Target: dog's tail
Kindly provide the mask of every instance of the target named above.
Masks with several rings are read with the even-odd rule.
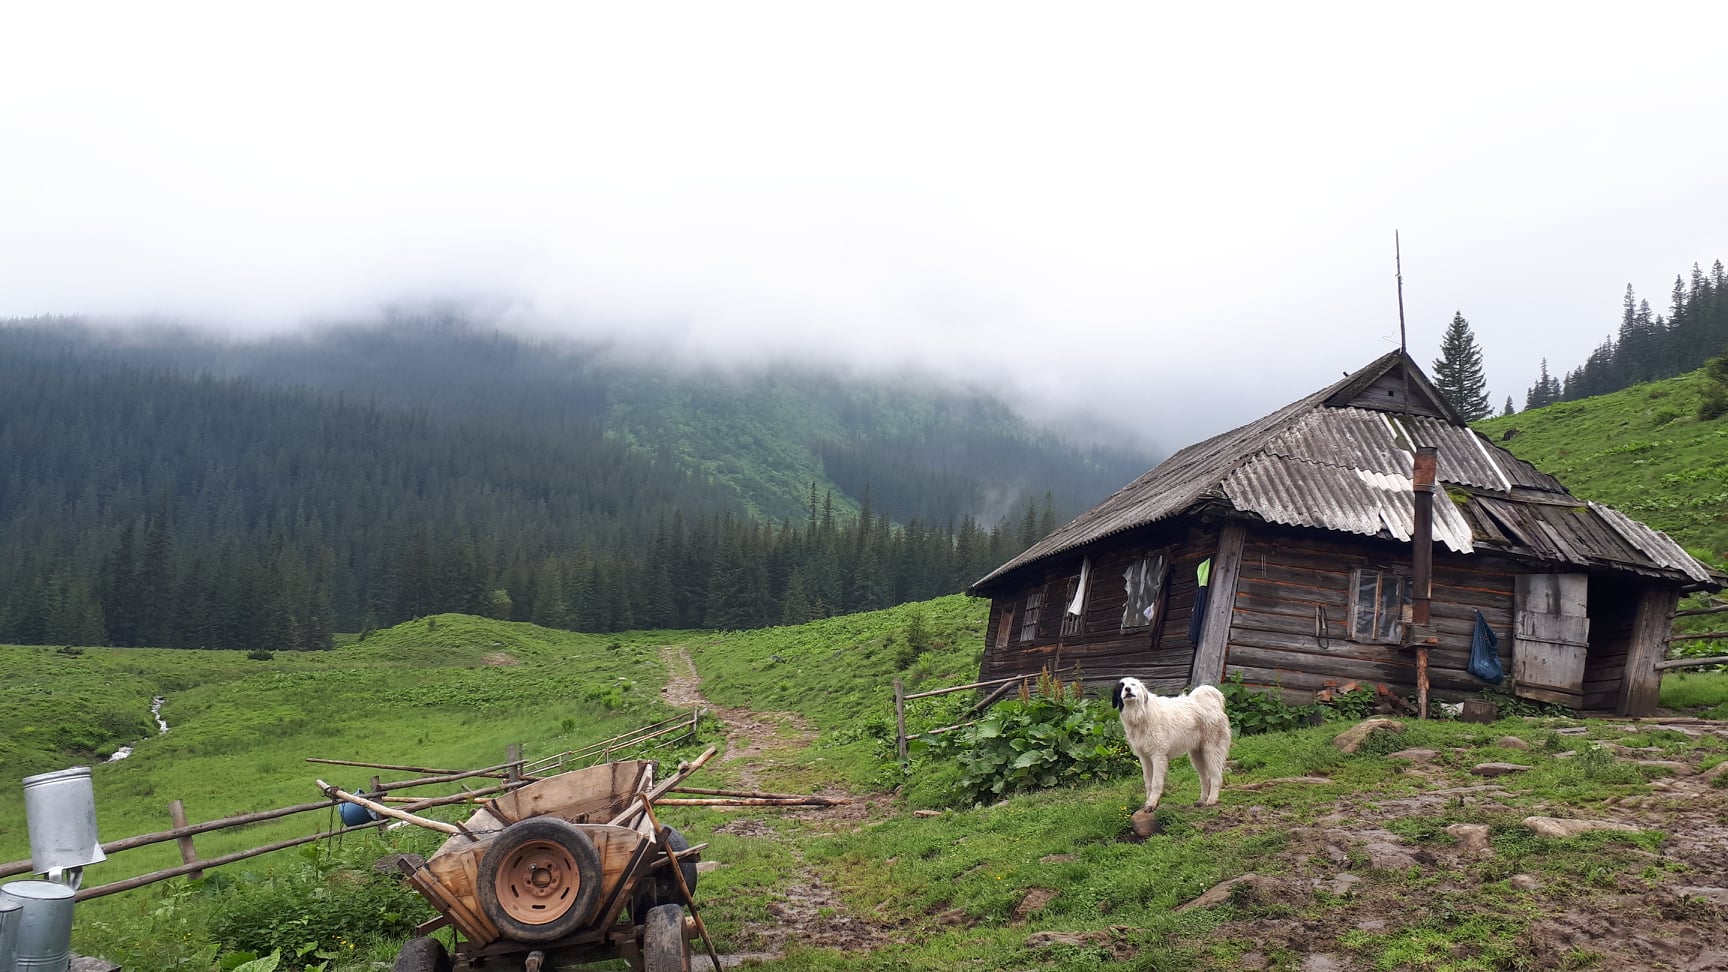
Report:
[[[1190,699],[1211,708],[1215,708],[1222,713],[1226,707],[1225,698],[1220,690],[1212,685],[1203,684],[1196,687],[1189,692]]]

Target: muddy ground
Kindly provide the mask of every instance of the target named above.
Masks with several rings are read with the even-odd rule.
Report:
[[[1728,788],[1716,785],[1728,764],[1702,774],[1697,764],[1667,767],[1673,775],[1650,782],[1647,793],[1588,807],[1513,807],[1500,801],[1507,791],[1486,777],[1466,775],[1435,762],[1435,754],[1413,750],[1395,755],[1430,788],[1418,795],[1387,800],[1360,793],[1340,799],[1330,814],[1288,813],[1289,845],[1258,874],[1241,876],[1187,906],[1197,907],[1230,901],[1243,916],[1214,928],[1211,940],[1250,943],[1239,963],[1244,969],[1293,968],[1308,972],[1368,972],[1375,967],[1339,942],[1391,935],[1406,927],[1413,912],[1455,911],[1461,923],[1497,905],[1478,888],[1511,884],[1537,903],[1537,918],[1525,923],[1513,947],[1513,968],[1696,972],[1728,972]],[[1437,840],[1411,840],[1390,829],[1396,820],[1429,820],[1461,806],[1484,818],[1541,815],[1657,830],[1669,836],[1656,851],[1623,850],[1615,863],[1581,881],[1515,872],[1488,839],[1487,827],[1455,829]],[[746,928],[756,952],[722,957],[725,965],[777,957],[788,942],[860,952],[898,941],[905,931],[852,913],[818,873],[800,862],[768,926]],[[701,696],[695,666],[681,649],[668,649],[665,658],[671,677],[663,693],[675,706],[703,706],[726,725],[725,763],[733,763],[738,779],[749,787],[771,784],[776,762],[814,738],[813,729],[794,716],[714,706]],[[787,811],[801,819],[844,827],[891,812],[888,794],[861,795],[845,806]],[[1226,803],[1199,825],[1209,830],[1278,826],[1283,812],[1252,804]],[[1029,946],[1043,939],[1104,945],[1125,961],[1133,958],[1132,929],[1118,928],[1103,932],[1031,934]],[[1728,724],[1676,718],[1664,724],[1626,724],[1627,734],[1661,727],[1693,736],[1728,736]],[[741,815],[718,830],[768,838],[776,833],[774,819]],[[1618,759],[1645,760],[1651,754],[1610,745]],[[1447,956],[1435,955],[1422,967],[1443,967]],[[1022,910],[1035,911],[1042,903],[1029,900]]]

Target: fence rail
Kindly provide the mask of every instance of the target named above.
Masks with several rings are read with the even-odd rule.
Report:
[[[408,813],[440,806],[458,804],[519,787],[583,759],[595,762],[609,761],[613,755],[657,739],[652,748],[661,748],[694,736],[702,711],[694,709],[690,716],[680,716],[617,736],[592,746],[529,763],[522,761],[519,744],[508,747],[506,762],[471,770],[455,770],[308,757],[306,762],[428,775],[386,783],[374,775],[365,792],[368,796],[389,801]],[[175,799],[169,806],[171,829],[101,843],[104,855],[169,841],[178,841],[183,864],[105,884],[78,889],[74,899],[80,901],[130,890],[183,875],[201,876],[204,870],[316,841],[383,827],[393,821],[385,819],[318,832],[212,858],[199,858],[192,840],[195,836],[339,806],[344,802],[333,797],[291,806],[242,814],[187,825],[183,802]],[[458,783],[472,779],[497,780],[491,785],[471,788],[464,785],[462,792],[429,798],[385,797],[386,793],[437,784]],[[31,860],[0,863],[0,879],[35,871]]]

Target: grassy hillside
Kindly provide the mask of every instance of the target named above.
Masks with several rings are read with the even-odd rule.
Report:
[[[1577,496],[1607,504],[1673,536],[1697,557],[1720,567],[1728,564],[1728,417],[1700,422],[1696,417],[1704,380],[1702,371],[1599,396],[1480,422],[1476,427],[1492,440],[1561,480]]]
[[[1711,820],[1728,811],[1728,790],[1671,776],[1675,760],[1696,772],[1728,760],[1728,738],[1604,722],[1508,719],[1495,727],[1423,722],[1348,757],[1331,743],[1342,723],[1237,740],[1220,807],[1192,809],[1198,783],[1184,761],[1174,766],[1158,835],[1143,844],[1124,840],[1141,787],[1137,765],[1124,757],[1105,781],[1016,796],[991,807],[970,808],[951,791],[952,768],[939,758],[902,767],[892,759],[892,677],[914,691],[974,677],[986,604],[959,596],[793,627],[734,633],[664,632],[592,637],[454,615],[422,619],[329,652],[253,661],[228,653],[0,648],[0,676],[30,687],[33,704],[0,709],[9,773],[72,765],[90,754],[62,726],[86,724],[85,709],[146,712],[151,694],[166,694],[170,734],[146,739],[131,759],[93,767],[102,837],[110,840],[163,827],[167,800],[183,798],[194,820],[312,800],[314,776],[356,787],[370,771],[303,763],[307,755],[458,768],[490,764],[514,741],[532,760],[663,716],[668,656],[690,655],[718,717],[704,721],[699,742],[726,747],[699,782],[798,791],[820,788],[875,795],[839,812],[665,808],[661,816],[710,848],[698,900],[723,952],[783,952],[764,967],[791,970],[1298,969],[1308,954],[1333,954],[1340,969],[1616,968],[1625,955],[1596,944],[1555,945],[1554,921],[1613,922],[1627,949],[1648,949],[1724,918],[1707,904],[1660,897],[1663,888],[1720,881]],[[201,883],[178,881],[79,905],[76,947],[140,968],[214,972],[220,957],[261,941],[306,950],[294,963],[348,972],[380,968],[430,907],[370,865],[392,851],[431,852],[425,830],[407,829],[223,868]],[[197,839],[205,857],[328,827],[322,812]],[[1644,831],[1538,839],[1520,822],[1529,814],[1634,818]],[[95,884],[178,862],[172,844],[122,853],[90,870]],[[0,860],[26,856],[20,793],[0,790]],[[1684,679],[1684,704],[1721,707],[1728,697],[1719,675]],[[1484,788],[1469,767],[1493,760],[1533,767]],[[942,724],[964,700],[913,706],[914,728]],[[1251,876],[1211,908],[1175,910],[1221,881]],[[779,740],[733,736],[744,711],[778,726]],[[1463,851],[1451,824],[1481,826],[1487,851]],[[1424,764],[1388,755],[1408,746],[1433,752]],[[1684,785],[1684,802],[1652,798]]]

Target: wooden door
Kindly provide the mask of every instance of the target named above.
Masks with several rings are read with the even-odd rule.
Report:
[[[1514,610],[1513,687],[1514,695],[1582,708],[1584,671],[1589,639],[1589,620],[1587,616],[1588,582],[1585,574],[1533,574],[1517,576]]]

